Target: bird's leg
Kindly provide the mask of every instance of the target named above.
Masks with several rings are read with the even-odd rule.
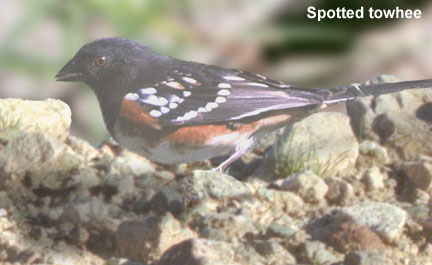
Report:
[[[224,172],[227,167],[232,163],[237,160],[242,156],[252,147],[255,140],[255,137],[251,137],[246,139],[247,140],[242,141],[237,145],[236,150],[233,154],[224,161],[217,167],[212,169],[212,171],[220,172]]]
[[[226,168],[227,167],[232,163],[238,159],[248,151],[248,149],[242,149],[238,150],[234,153],[227,159],[221,163],[218,167],[212,169],[213,171],[220,172],[224,172]]]

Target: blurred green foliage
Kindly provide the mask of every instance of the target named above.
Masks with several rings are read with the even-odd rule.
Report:
[[[58,66],[60,61],[64,61],[84,43],[92,39],[88,34],[87,29],[92,22],[99,21],[112,31],[112,35],[135,39],[151,46],[155,43],[152,31],[156,30],[163,33],[170,42],[176,44],[169,47],[159,47],[162,51],[167,50],[171,54],[178,54],[191,40],[191,33],[177,23],[176,16],[188,17],[188,14],[199,12],[197,2],[189,0],[182,1],[170,0],[83,0],[79,1],[67,0],[62,1],[40,0],[22,0],[24,9],[17,23],[8,32],[0,44],[0,66],[39,75],[51,74]],[[358,32],[381,23],[390,23],[385,20],[372,21],[368,20],[344,20],[342,24],[340,20],[326,20],[320,23],[306,18],[306,8],[290,10],[291,4],[287,4],[279,13],[269,19],[269,25],[279,40],[264,48],[265,55],[272,59],[276,59],[284,54],[293,52],[340,51],[349,47]],[[39,24],[48,19],[61,27],[63,58],[53,61],[48,59],[41,55],[25,53],[14,49],[16,43],[24,36],[36,28]],[[322,0],[310,3],[318,8],[330,9],[340,6],[354,9],[364,6],[373,6],[377,8],[393,8],[397,5],[403,8],[410,8],[426,3],[426,0],[401,0],[396,3],[392,0],[376,1],[369,3],[359,0],[344,1]],[[263,1],[250,1],[251,6]],[[228,5],[238,1],[224,1]],[[263,31],[270,31],[269,26]]]
[[[17,22],[13,27],[8,30],[7,34],[0,43],[0,66],[32,74],[45,76],[50,75],[58,68],[59,64],[67,59],[83,44],[93,39],[88,30],[89,26],[94,23],[99,23],[111,31],[111,35],[120,36],[137,40],[152,46],[157,46],[160,51],[175,55],[180,53],[195,40],[192,33],[178,21],[178,17],[188,20],[191,14],[197,14],[204,5],[192,0],[179,1],[171,0],[85,0],[78,1],[68,0],[61,1],[40,0],[22,0],[23,10]],[[277,36],[275,40],[262,48],[264,56],[269,59],[277,60],[286,54],[302,52],[310,53],[319,52],[340,52],[348,48],[360,31],[375,26],[380,23],[390,23],[386,20],[343,20],[325,20],[320,23],[306,18],[306,4],[299,4],[303,8],[290,8],[294,5],[288,2],[281,10],[265,21],[267,25],[261,25],[260,38],[266,38],[266,32],[273,32],[272,36]],[[55,60],[46,58],[42,55],[15,50],[16,43],[46,20],[50,20],[61,28],[61,43],[62,57]],[[396,4],[393,0],[375,1],[371,4],[361,0],[340,1],[330,0],[310,1],[310,5],[320,8],[328,9],[342,6],[354,9],[364,6],[373,6],[377,8],[393,8],[397,5],[403,8],[411,8],[426,3],[426,0],[399,0]],[[169,39],[169,44],[161,47],[161,41],[155,41],[155,31],[159,32],[161,37]],[[246,1],[221,1],[235,9],[237,4]],[[249,1],[250,5],[257,5],[262,1],[254,1]],[[207,0],[203,2],[211,3],[216,1]],[[251,30],[245,26],[244,31]],[[219,25],[215,24],[215,30]]]
[[[163,15],[168,6],[176,5],[174,0],[149,0],[145,1],[127,0],[118,1],[108,0],[59,1],[41,0],[24,0],[23,4],[24,8],[16,24],[10,28],[0,44],[0,66],[37,75],[51,74],[59,67],[59,62],[67,59],[81,46],[91,38],[86,30],[91,23],[99,20],[112,30],[114,35],[140,40],[151,45],[153,38],[147,38],[146,31],[156,27],[165,29],[167,34],[175,38],[175,25]],[[61,28],[61,41],[64,58],[59,58],[55,61],[48,59],[42,55],[15,50],[18,42],[47,19]]]
[[[301,12],[295,10],[285,9],[277,15],[274,21],[275,26],[282,36],[281,40],[275,45],[268,46],[265,50],[266,55],[273,60],[277,60],[288,53],[304,53],[308,54],[315,53],[336,53],[344,51],[349,48],[356,39],[356,37],[364,31],[370,29],[393,24],[398,19],[384,19],[374,20],[370,19],[365,15],[365,19],[348,19],[344,20],[327,18],[320,22],[315,20],[306,18],[307,11],[304,7]],[[319,9],[329,10],[340,7],[356,10],[363,6],[366,12],[371,6],[375,9],[393,9],[397,6],[403,9],[414,9],[421,8],[431,1],[425,0],[400,0],[396,1],[392,0],[368,1],[360,0],[322,0],[309,3]]]

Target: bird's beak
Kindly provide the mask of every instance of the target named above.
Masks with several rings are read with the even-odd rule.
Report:
[[[55,75],[56,81],[76,82],[79,81],[84,81],[84,76],[80,70],[79,69],[79,65],[72,59]]]

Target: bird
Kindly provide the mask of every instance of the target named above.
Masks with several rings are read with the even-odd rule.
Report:
[[[213,170],[223,172],[231,164],[252,148],[255,141],[270,131],[300,120],[315,112],[336,103],[355,99],[359,97],[397,92],[407,89],[432,87],[432,79],[368,85],[352,85],[329,88],[306,88],[271,79],[261,75],[241,70],[224,68],[217,66],[177,59],[162,54],[138,42],[124,38],[111,37],[96,40],[81,47],[56,75],[56,81],[83,82],[93,90],[98,100],[106,127],[113,138],[122,146],[154,162],[165,164],[175,164],[195,162],[217,157],[229,156]]]

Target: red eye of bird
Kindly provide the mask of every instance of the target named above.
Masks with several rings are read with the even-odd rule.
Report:
[[[103,67],[107,62],[107,58],[105,56],[101,56],[97,58],[96,59],[96,65],[100,67]]]

